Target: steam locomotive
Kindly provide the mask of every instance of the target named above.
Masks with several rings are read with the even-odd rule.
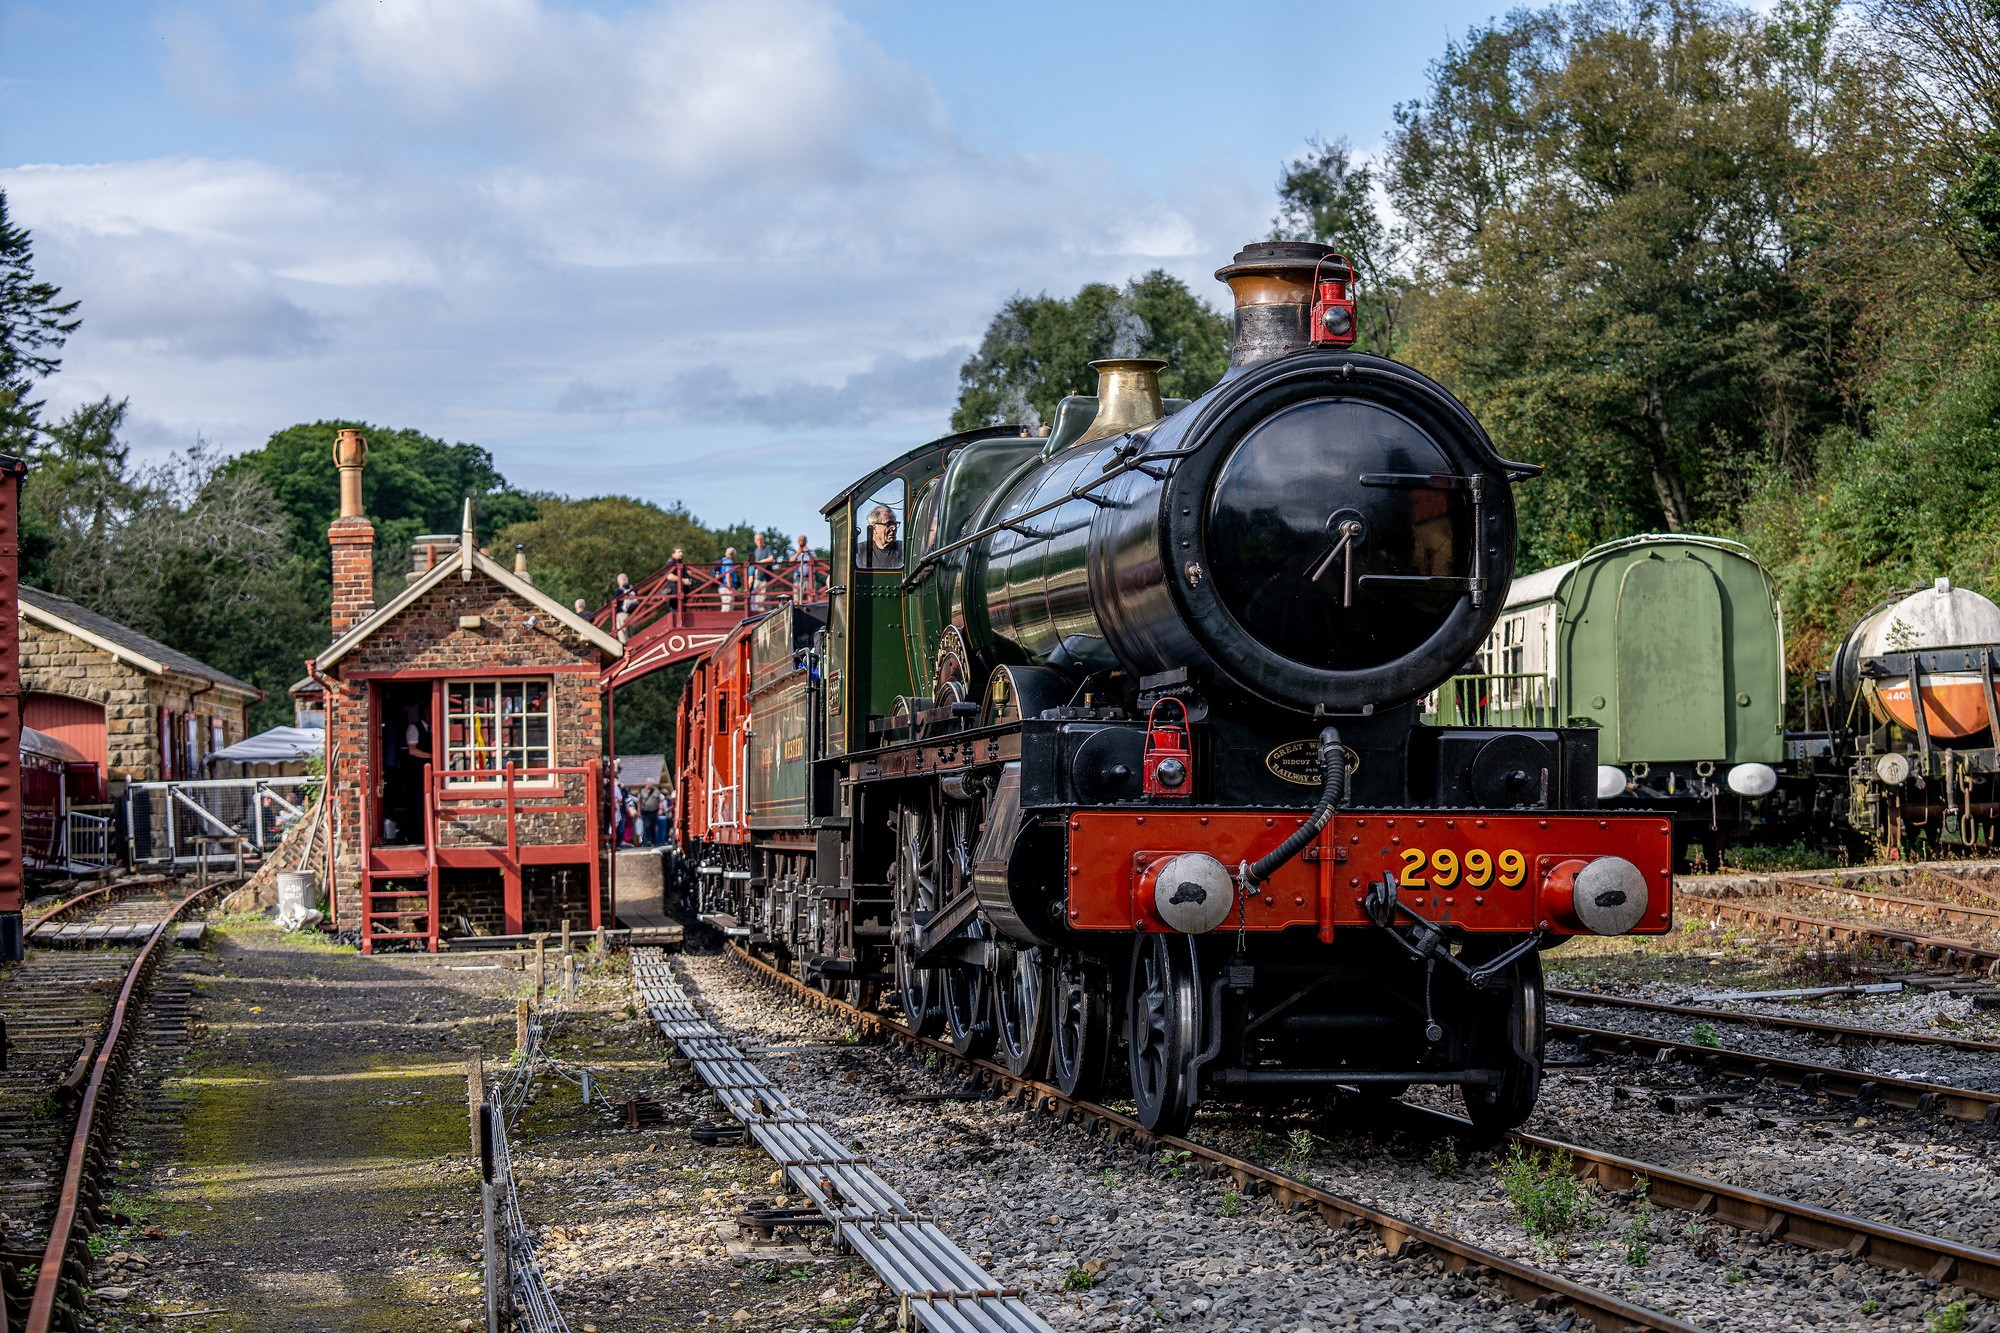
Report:
[[[824,603],[783,606],[745,623],[696,666],[679,708],[677,838],[703,919],[782,957],[823,987],[868,1004],[885,985],[911,1027],[1083,1096],[1105,1091],[1122,1036],[1125,1081],[1143,1124],[1174,1132],[1206,1097],[1334,1088],[1393,1097],[1415,1083],[1459,1085],[1473,1120],[1494,1129],[1521,1123],[1536,1103],[1545,1037],[1540,952],[1575,934],[1664,933],[1670,926],[1671,825],[1657,814],[1598,811],[1594,729],[1419,725],[1420,702],[1474,655],[1493,627],[1509,583],[1516,540],[1512,487],[1537,469],[1502,459],[1464,406],[1409,366],[1353,351],[1352,269],[1322,245],[1260,241],[1217,272],[1235,297],[1233,354],[1222,382],[1193,401],[1161,400],[1154,360],[1098,361],[1099,394],[1065,399],[1045,437],[1008,426],[955,434],[914,449],[841,492],[826,508],[837,571]]]

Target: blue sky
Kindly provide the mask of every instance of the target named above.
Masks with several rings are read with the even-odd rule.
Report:
[[[0,2],[0,179],[17,220],[34,229],[40,269],[83,302],[84,323],[47,395],[57,409],[107,393],[132,399],[132,441],[143,455],[204,438],[236,451],[295,421],[340,415],[485,444],[518,485],[578,495],[618,491],[688,506],[711,522],[745,518],[811,532],[819,503],[859,471],[945,428],[961,363],[999,302],[1017,291],[1057,291],[1164,267],[1215,300],[1211,270],[1269,226],[1278,171],[1312,133],[1378,147],[1395,103],[1422,95],[1426,63],[1499,5],[1430,0],[1399,4],[922,4],[901,0],[638,0],[590,5],[549,0],[207,0],[202,4],[22,3]]]

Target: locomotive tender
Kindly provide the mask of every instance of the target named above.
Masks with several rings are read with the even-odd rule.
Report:
[[[1156,361],[1099,361],[1099,395],[1066,399],[1045,437],[1009,427],[959,433],[909,451],[827,505],[836,567],[825,603],[783,606],[741,627],[695,669],[679,713],[677,836],[702,916],[862,1003],[886,983],[911,1027],[1083,1096],[1104,1088],[1119,1036],[1138,1118],[1160,1132],[1182,1128],[1203,1096],[1339,1087],[1392,1097],[1413,1083],[1456,1084],[1482,1126],[1513,1126],[1533,1110],[1545,1042],[1540,951],[1573,934],[1663,933],[1670,927],[1670,821],[1598,810],[1595,731],[1568,727],[1419,726],[1419,703],[1480,648],[1503,604],[1516,547],[1512,486],[1537,470],[1505,461],[1449,392],[1403,364],[1352,351],[1352,270],[1325,246],[1261,241],[1218,273],[1235,297],[1231,367],[1216,388],[1185,404],[1160,400]]]

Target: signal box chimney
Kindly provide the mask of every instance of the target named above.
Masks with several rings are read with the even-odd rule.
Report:
[[[329,529],[332,563],[332,635],[336,640],[374,611],[373,580],[374,528],[363,512],[362,473],[369,453],[366,440],[359,430],[343,429],[338,432],[333,451],[340,478],[340,513]]]

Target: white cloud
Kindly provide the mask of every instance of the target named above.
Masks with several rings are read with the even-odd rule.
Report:
[[[832,7],[809,0],[663,0],[613,19],[548,0],[330,0],[293,27],[290,73],[259,84],[218,67],[227,47],[189,34],[171,45],[199,76],[267,118],[309,109],[322,164],[184,157],[0,171],[14,213],[34,231],[41,271],[83,302],[84,325],[49,396],[58,405],[113,391],[159,427],[247,448],[294,421],[351,416],[484,443],[522,484],[587,491],[627,476],[630,490],[724,517],[755,511],[798,528],[852,472],[947,427],[958,363],[1004,298],[1166,267],[1213,296],[1207,272],[1268,221],[1269,199],[1226,164],[1198,163],[1181,180],[1139,183],[1094,154],[1030,155],[972,148],[954,133],[928,83],[890,60]],[[739,475],[749,458],[811,457],[772,486]]]

